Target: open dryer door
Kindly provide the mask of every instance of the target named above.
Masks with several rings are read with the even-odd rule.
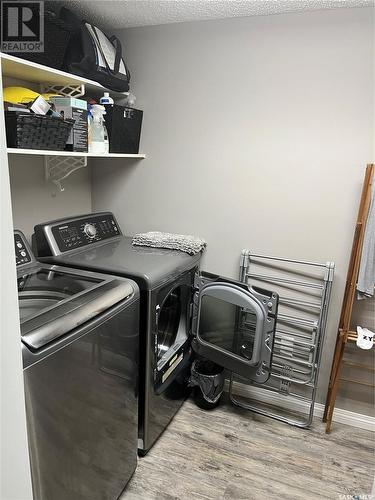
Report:
[[[274,292],[248,286],[240,282],[220,277],[207,276],[200,279],[194,299],[194,308],[192,332],[193,336],[192,346],[196,353],[241,376],[259,383],[263,383],[267,381],[270,375],[278,302],[278,295]]]

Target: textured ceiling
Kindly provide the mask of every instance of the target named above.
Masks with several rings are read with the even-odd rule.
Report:
[[[129,27],[152,25],[202,20],[277,14],[288,12],[303,11],[349,7],[355,7],[374,6],[375,0],[95,0],[65,0],[63,4],[73,6],[82,16],[90,19],[105,28],[119,29]]]

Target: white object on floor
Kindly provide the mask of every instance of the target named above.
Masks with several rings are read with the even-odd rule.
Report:
[[[357,326],[357,339],[356,344],[359,348],[367,350],[372,348],[373,346],[373,340],[375,333],[366,328],[363,328],[359,326]]]

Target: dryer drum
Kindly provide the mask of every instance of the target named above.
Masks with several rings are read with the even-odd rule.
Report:
[[[157,343],[157,357],[159,361],[175,342],[179,327],[181,316],[181,289],[179,286],[170,293],[160,310],[158,322]]]

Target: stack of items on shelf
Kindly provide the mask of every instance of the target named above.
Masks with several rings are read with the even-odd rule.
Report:
[[[98,154],[115,153],[126,153],[137,154],[139,150],[139,145],[143,112],[128,106],[122,106],[115,104],[107,91],[98,103],[95,99],[86,100],[70,97],[66,97],[56,94],[39,94],[29,89],[22,87],[6,87],[3,92],[8,147],[44,150],[87,152]],[[136,101],[132,94],[128,99],[132,104]]]
[[[7,142],[8,147],[12,147],[29,149],[64,150],[67,141],[75,122],[75,119],[64,119],[57,113],[50,101],[52,96],[48,94],[41,95],[29,89],[22,87],[8,87],[3,89]]]
[[[60,95],[58,87],[50,87],[58,93],[40,94],[24,87],[8,87],[4,89],[5,114],[7,134],[7,146],[13,148],[80,152],[98,154],[115,153],[138,154],[143,112],[134,108],[135,97],[129,93],[125,106],[117,105],[106,91],[100,100],[87,97],[83,98],[84,86],[82,91],[74,97],[70,95]],[[62,35],[50,39],[45,52],[33,54],[30,58],[26,52],[24,57],[29,58],[34,62],[51,66],[100,83],[106,89],[122,93],[129,91],[130,74],[122,55],[121,43],[116,37],[107,35],[94,25],[80,19],[68,9],[64,8],[54,13],[55,5],[48,1],[44,10],[44,24],[47,31],[55,29]],[[59,45],[58,58],[51,63],[52,54],[56,49],[55,44]]]
[[[61,70],[96,81],[106,88],[119,92],[127,92],[129,88],[130,74],[123,58],[121,43],[114,35],[108,35],[98,27],[86,20],[82,20],[71,11],[64,7],[60,8],[58,1],[42,2],[40,13],[44,30],[44,50],[40,52],[11,52],[14,56],[19,57],[50,67]],[[2,48],[6,53],[6,47]]]

